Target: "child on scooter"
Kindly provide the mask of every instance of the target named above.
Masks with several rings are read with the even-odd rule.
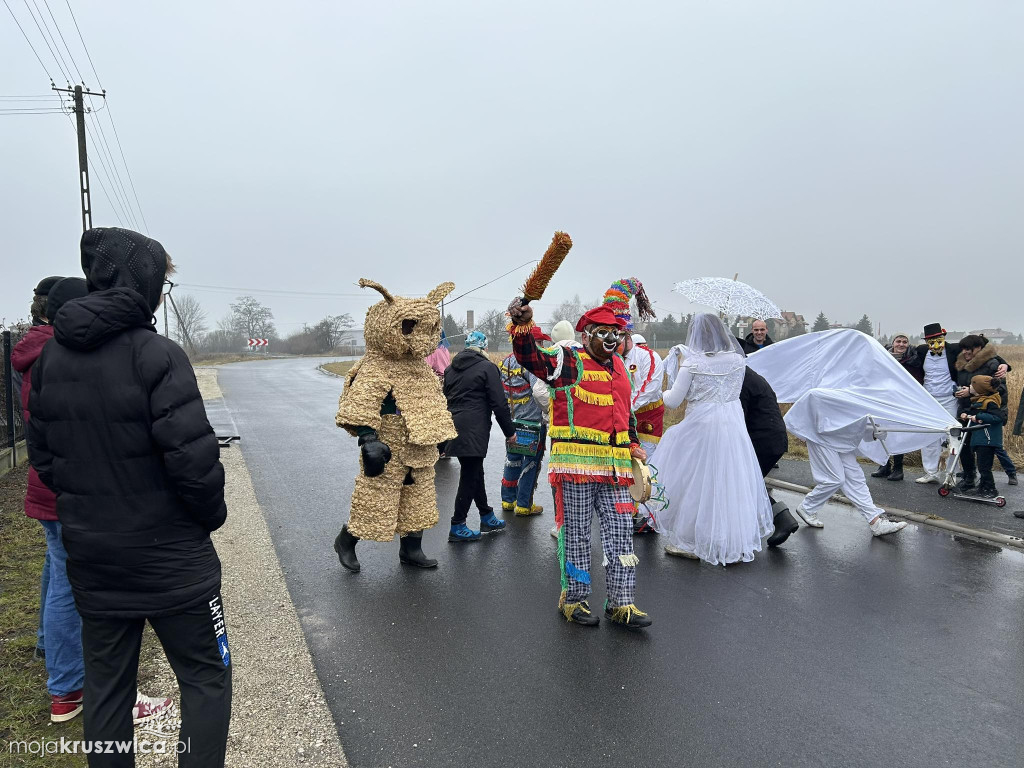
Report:
[[[992,472],[995,451],[1003,445],[1002,435],[1003,427],[1007,420],[1007,410],[1005,406],[1006,394],[1005,384],[991,376],[977,375],[972,378],[969,389],[970,395],[970,406],[968,412],[961,414],[961,419],[969,420],[973,423],[987,423],[987,428],[972,432],[970,438],[970,448],[975,454],[980,477],[977,494],[983,498],[994,498],[998,496]]]

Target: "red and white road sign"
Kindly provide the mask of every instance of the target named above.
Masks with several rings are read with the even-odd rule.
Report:
[[[252,348],[255,347],[266,347],[269,343],[269,339],[257,339],[249,338],[248,341],[248,347]]]

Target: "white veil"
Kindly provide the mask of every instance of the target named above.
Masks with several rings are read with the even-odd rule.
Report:
[[[700,313],[693,317],[689,329],[686,344],[673,347],[665,358],[665,365],[669,388],[673,384],[684,359],[693,359],[700,356],[709,357],[734,353],[739,355],[739,365],[744,365],[745,354],[737,339],[733,336],[718,315],[710,313]],[[729,365],[721,373],[727,373],[734,369],[737,365]]]

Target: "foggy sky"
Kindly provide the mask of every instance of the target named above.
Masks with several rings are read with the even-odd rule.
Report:
[[[834,321],[854,323],[866,312],[884,333],[917,332],[930,321],[958,330],[992,327],[1024,332],[1024,100],[1024,3],[1007,1],[704,2],[452,2],[324,3],[204,2],[151,3],[71,0],[104,87],[150,231],[176,259],[182,284],[225,287],[194,291],[214,322],[241,293],[251,292],[272,308],[282,336],[329,314],[351,312],[358,322],[378,294],[359,295],[358,277],[375,278],[397,294],[422,294],[446,279],[465,291],[541,254],[555,229],[568,230],[576,244],[537,313],[574,294],[597,298],[615,278],[633,274],[644,282],[661,315],[694,309],[669,288],[686,277],[738,275],[811,323],[821,309]],[[0,219],[3,223],[0,317],[25,317],[36,280],[50,274],[78,274],[79,207],[75,137],[67,117],[57,115],[0,117]],[[50,83],[5,8],[0,8],[0,95],[46,94]],[[523,283],[526,268],[453,305],[454,314],[501,308]],[[50,3],[81,68],[87,65],[65,5]],[[21,3],[10,2],[52,75],[58,71]],[[94,174],[95,226],[118,225]],[[298,292],[330,292],[349,296],[304,296]]]

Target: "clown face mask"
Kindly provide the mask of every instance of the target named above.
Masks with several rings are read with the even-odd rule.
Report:
[[[945,335],[936,337],[927,340],[927,344],[929,348],[930,354],[937,356],[943,353],[945,345]]]
[[[588,328],[584,333],[587,350],[594,358],[602,362],[608,360],[616,351],[625,336],[626,332],[614,327],[601,325]]]

